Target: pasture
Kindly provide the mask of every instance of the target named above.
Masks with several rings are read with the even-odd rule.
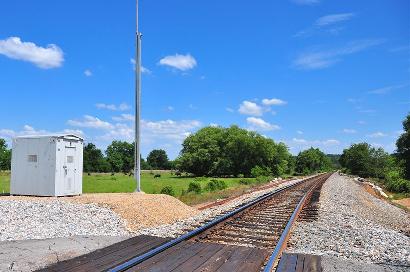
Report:
[[[175,193],[175,197],[187,204],[197,204],[213,200],[220,199],[240,194],[252,187],[264,183],[265,179],[261,182],[254,178],[218,178],[216,179],[224,181],[227,189],[211,191],[205,189],[207,185],[213,178],[205,177],[177,176],[168,171],[143,171],[141,178],[141,184],[142,190],[146,193],[155,194],[159,194],[164,186],[171,186]],[[114,193],[133,192],[136,187],[135,181],[133,177],[119,173],[113,175],[109,173],[94,173],[90,175],[85,173],[83,176],[83,193]],[[8,193],[10,189],[10,172],[0,172],[0,193]],[[188,192],[189,184],[194,181],[200,183],[202,190],[200,193]],[[161,177],[157,178],[153,176],[160,173]]]

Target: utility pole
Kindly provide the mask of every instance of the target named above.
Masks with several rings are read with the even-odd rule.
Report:
[[[140,135],[141,137],[140,128],[140,124],[141,102],[141,39],[142,35],[139,31],[138,26],[138,0],[136,0],[136,52],[135,63],[136,61],[135,70],[135,145],[134,164],[135,162],[134,169],[134,175],[136,182],[136,188],[135,192],[141,192],[140,179],[141,179],[140,156]]]

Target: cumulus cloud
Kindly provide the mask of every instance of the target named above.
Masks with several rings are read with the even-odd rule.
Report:
[[[197,66],[197,62],[194,57],[189,54],[185,55],[176,54],[174,55],[166,56],[159,61],[159,65],[171,67],[182,71],[187,71],[192,69],[196,67]]]
[[[146,74],[151,74],[152,72],[151,70],[143,66],[141,66],[141,73]],[[134,58],[131,58],[130,61],[133,66],[134,71],[136,68],[135,69],[136,62]]]
[[[124,103],[119,104],[121,105],[107,104],[101,103],[97,103],[96,106],[99,109],[103,109],[115,111],[126,111],[130,109],[131,108],[128,104]]]
[[[95,117],[88,115],[84,115],[83,119],[81,120],[68,120],[68,122],[67,122],[70,126],[97,129],[103,129],[105,130],[112,129],[115,127],[110,123],[102,120],[96,117]]]
[[[274,98],[270,99],[264,99],[263,98],[262,103],[267,106],[279,105],[283,105],[287,104],[287,102],[280,99]]]
[[[252,117],[248,117],[246,120],[249,126],[249,129],[252,130],[259,130],[266,131],[277,130],[281,128],[277,125],[271,124],[260,118]]]
[[[369,136],[367,137],[374,138],[378,138],[385,137],[388,135],[382,132],[375,132],[366,136]]]
[[[121,114],[120,116],[116,116],[112,117],[113,120],[118,122],[122,122],[135,121],[135,116],[131,114]]]
[[[294,138],[290,140],[284,140],[284,142],[288,145],[290,149],[293,154],[297,154],[299,152],[310,148],[311,147],[318,148],[322,151],[328,154],[339,153],[341,152],[340,147],[341,149],[341,143],[340,141],[336,139],[314,140],[310,140],[302,138]]]
[[[63,52],[58,46],[54,44],[50,44],[45,47],[38,46],[32,42],[24,42],[18,37],[10,37],[0,41],[0,54],[4,55],[12,59],[27,61],[32,63],[38,67],[44,69],[56,68],[62,66],[63,60],[64,62]]]
[[[321,27],[326,26],[344,21],[350,20],[354,15],[354,13],[342,13],[338,14],[334,14],[323,16],[317,19],[315,23],[315,25]]]
[[[88,77],[91,77],[93,74],[91,70],[87,69],[84,71],[84,75]]]
[[[356,53],[364,50],[371,47],[381,44],[383,42],[380,40],[363,40],[351,42],[345,46],[338,49],[325,51],[315,51],[307,53],[300,54],[293,62],[293,66],[298,69],[310,70],[327,68],[342,60],[342,57]]]
[[[33,127],[29,125],[24,125],[22,129],[22,130],[17,131],[10,129],[0,129],[0,138],[3,138],[7,140],[11,140],[12,138],[20,136],[37,135],[45,135],[66,134],[73,134],[75,135],[84,137],[84,133],[82,130],[74,129],[76,130],[70,129],[65,129],[61,131],[51,131],[43,129],[36,129]]]
[[[255,103],[250,101],[243,101],[240,105],[238,111],[240,113],[246,115],[258,116],[262,116],[263,114],[263,108]]]
[[[358,132],[354,129],[353,129],[346,128],[342,130],[343,133],[348,134],[354,134]]]

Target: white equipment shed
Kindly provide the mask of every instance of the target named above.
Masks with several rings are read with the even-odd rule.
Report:
[[[10,195],[60,196],[81,195],[82,191],[83,148],[83,139],[75,135],[65,134],[61,135],[27,136],[13,138],[12,151],[11,179],[10,190]]]

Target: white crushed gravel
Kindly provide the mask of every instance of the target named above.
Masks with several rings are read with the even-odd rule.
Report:
[[[125,226],[125,222],[115,213],[109,209],[100,207],[93,204],[80,204],[68,203],[58,199],[47,201],[37,200],[2,200],[0,202],[0,241],[20,240],[29,239],[40,239],[72,236],[77,235],[96,235],[119,236],[130,235]]]
[[[203,210],[197,215],[186,219],[179,220],[172,224],[166,224],[151,228],[146,228],[135,232],[135,234],[140,235],[144,234],[162,237],[170,237],[174,238],[205,223],[206,221],[214,219],[219,216],[227,212],[235,209],[235,208],[255,199],[258,197],[282,187],[291,184],[298,182],[301,179],[296,179],[290,181],[284,182],[274,187],[259,191],[245,194],[226,203],[213,207]]]
[[[382,263],[397,266],[397,271],[410,270],[410,237],[405,235],[410,226],[410,217],[408,213],[384,201],[374,197],[364,190],[360,184],[351,178],[334,173],[322,187],[318,220],[311,222],[298,222],[292,234],[287,251],[323,255],[333,257],[340,257],[344,259],[368,263]]]

